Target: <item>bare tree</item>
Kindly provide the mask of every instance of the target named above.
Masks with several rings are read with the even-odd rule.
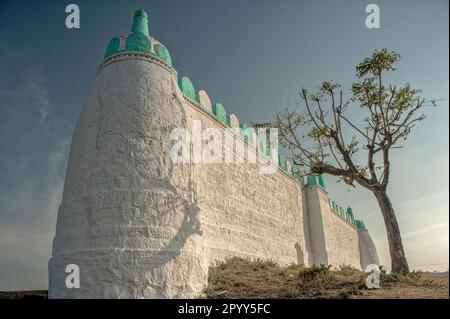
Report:
[[[290,111],[287,109],[276,113],[275,126],[279,128],[280,144],[292,151],[294,163],[304,172],[320,174],[324,173],[336,176],[349,185],[355,186],[355,182],[373,193],[379,205],[386,227],[393,273],[409,273],[409,268],[405,255],[399,228],[393,207],[387,192],[391,171],[390,154],[393,149],[401,148],[415,124],[426,118],[421,109],[428,105],[436,105],[436,100],[426,100],[419,96],[421,92],[412,88],[407,84],[401,87],[385,84],[383,76],[387,72],[395,70],[394,66],[399,60],[400,54],[383,49],[379,51],[375,50],[370,58],[366,58],[356,68],[357,82],[352,85],[351,98],[345,99],[339,85],[332,82],[323,82],[316,93],[310,95],[303,87],[299,93],[305,107],[301,110]]]

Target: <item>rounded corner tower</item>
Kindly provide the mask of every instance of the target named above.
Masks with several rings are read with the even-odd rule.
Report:
[[[56,230],[51,257],[49,261],[49,298],[172,298],[195,297],[203,289],[207,274],[207,265],[203,256],[202,239],[191,164],[173,165],[170,159],[171,141],[170,136],[172,129],[186,127],[186,115],[183,106],[183,96],[178,87],[176,72],[173,68],[169,52],[160,42],[149,36],[146,12],[141,9],[135,12],[132,31],[128,36],[114,37],[108,45],[104,60],[100,66],[97,79],[77,122],[72,141],[62,200],[58,213]],[[79,288],[68,288],[65,281],[69,275],[68,265],[77,265],[79,270]]]

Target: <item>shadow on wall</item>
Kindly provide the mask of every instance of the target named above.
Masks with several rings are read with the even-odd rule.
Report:
[[[169,159],[170,163],[168,166],[168,170],[167,177],[163,179],[165,183],[165,188],[173,194],[175,195],[173,201],[166,204],[167,210],[171,211],[177,206],[182,208],[181,211],[184,212],[183,220],[176,233],[167,245],[158,252],[161,263],[166,263],[170,261],[174,258],[180,255],[188,239],[193,235],[203,236],[203,232],[198,215],[200,210],[198,206],[198,198],[194,181],[194,163],[180,164],[175,164]],[[172,180],[177,179],[173,177],[174,165],[185,165],[188,169],[187,196],[184,196],[177,187],[172,184]],[[181,127],[187,127],[187,115],[181,99],[175,95],[171,99],[178,107],[182,114],[181,119]],[[166,133],[169,141],[170,133],[174,127],[169,126]],[[178,90],[177,84],[173,84],[175,90]]]
[[[157,213],[164,215],[177,211],[178,214],[183,214],[183,219],[181,223],[177,228],[176,233],[164,247],[160,247],[154,256],[158,258],[158,264],[163,265],[180,255],[188,239],[193,235],[203,235],[202,227],[198,218],[199,209],[198,202],[194,181],[194,164],[190,163],[184,164],[176,164],[171,161],[169,154],[170,146],[161,156],[159,166],[161,169],[156,170],[156,176],[149,177],[145,177],[145,184],[157,189],[164,189],[167,195],[164,199],[164,206],[156,207]],[[171,84],[172,91],[179,91],[171,96],[169,107],[172,112],[179,113],[178,120],[173,122],[165,126],[156,128],[161,133],[156,135],[162,144],[167,141],[171,141],[170,135],[173,129],[180,127],[187,127],[187,116],[182,95],[175,80]],[[108,131],[108,135],[112,135],[115,142],[111,142],[109,147],[114,147],[117,151],[113,153],[115,157],[132,153],[126,147],[129,142],[124,138],[122,134],[113,134]],[[180,177],[174,175],[175,164],[182,169],[186,169],[188,174],[184,170],[182,176],[187,176],[187,181],[183,180],[183,191],[173,183]],[[136,174],[136,169],[137,166],[132,157],[127,158],[122,158],[115,161],[120,165],[125,162],[129,162],[130,171],[130,175]],[[98,102],[101,110],[107,109],[103,91],[100,87],[97,87]],[[146,81],[146,90],[150,91],[151,88]],[[137,171],[140,176],[145,176],[146,172],[141,172]],[[100,148],[97,144],[95,148]]]
[[[184,198],[170,182],[173,170],[173,166],[170,167],[168,181],[169,188],[176,196],[174,201],[167,204],[168,209],[172,210],[174,206],[179,205],[185,213],[182,222],[177,231],[170,241],[159,253],[162,263],[166,263],[180,254],[189,237],[195,234],[202,236],[203,234],[202,228],[198,216],[199,210],[197,196],[193,180],[193,164],[189,164],[188,197],[189,198]],[[170,251],[170,255],[166,253]]]
[[[180,164],[175,164],[169,159],[171,163],[168,166],[168,171],[166,181],[168,190],[176,194],[175,201],[171,203],[167,203],[167,207],[171,210],[177,205],[182,207],[181,211],[184,212],[183,220],[176,233],[165,247],[158,252],[158,254],[162,263],[166,263],[178,256],[179,256],[188,239],[193,235],[203,236],[203,231],[198,216],[200,210],[198,206],[198,198],[194,181],[194,163]],[[187,192],[187,196],[184,196],[172,183],[174,165],[186,165],[188,170]],[[182,113],[182,127],[187,127],[187,114],[181,101],[175,95],[172,99],[176,101]],[[167,133],[169,137],[172,127],[170,127]],[[175,85],[175,89],[179,88]]]

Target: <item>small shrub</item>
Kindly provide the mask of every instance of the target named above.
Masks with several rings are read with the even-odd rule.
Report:
[[[256,270],[260,269],[263,270],[271,268],[277,268],[278,266],[279,265],[275,262],[271,260],[266,260],[256,259],[252,264],[254,269]]]
[[[356,273],[360,273],[362,272],[358,270],[352,266],[344,264],[343,264],[341,265],[340,265],[338,270],[336,271],[340,274],[344,276],[353,275]]]
[[[313,265],[312,267],[305,268],[299,271],[298,276],[299,279],[303,281],[311,281],[315,279],[319,276],[321,275],[328,274],[330,271],[331,266],[327,266],[322,264],[318,266],[317,265]]]

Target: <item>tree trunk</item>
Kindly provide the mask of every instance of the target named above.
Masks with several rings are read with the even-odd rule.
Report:
[[[381,210],[384,220],[387,232],[388,241],[390,254],[391,258],[391,272],[394,273],[404,274],[409,273],[409,267],[405,255],[401,237],[400,232],[394,210],[391,202],[386,192],[387,191],[374,191],[374,194],[377,200]]]

